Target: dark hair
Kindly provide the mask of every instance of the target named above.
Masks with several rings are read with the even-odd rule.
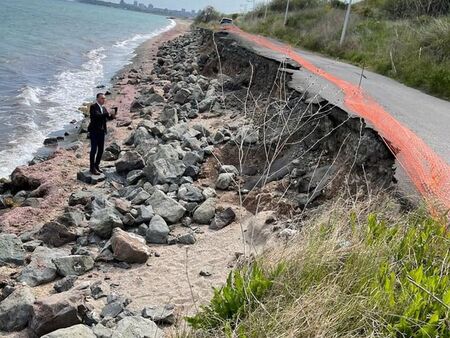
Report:
[[[105,94],[101,92],[96,94],[96,98],[97,100],[100,96],[104,96]]]

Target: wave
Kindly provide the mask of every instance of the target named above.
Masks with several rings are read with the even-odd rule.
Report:
[[[27,85],[23,87],[20,91],[20,93],[16,97],[18,103],[28,106],[30,106],[33,104],[37,104],[41,102],[41,100],[40,96],[42,95],[43,91],[41,88],[37,87],[32,87]]]
[[[102,47],[88,51],[85,55],[86,61],[75,69],[65,70],[55,75],[54,79],[44,86],[40,87],[25,86],[15,98],[17,111],[7,119],[8,124],[14,125],[14,128],[7,128],[9,144],[0,151],[0,177],[7,177],[15,167],[24,164],[34,156],[49,133],[63,129],[74,119],[80,119],[82,115],[77,108],[87,99],[91,98],[98,83],[105,80],[109,72],[113,71],[114,73],[130,61],[135,48],[142,42],[158,35],[173,28],[177,24],[171,19],[168,25],[149,34],[136,34],[131,38],[117,43],[107,49]],[[118,61],[111,63],[111,58]]]

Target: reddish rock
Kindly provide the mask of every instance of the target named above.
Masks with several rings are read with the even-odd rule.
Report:
[[[29,327],[32,332],[39,337],[53,331],[82,323],[82,311],[86,308],[84,304],[84,294],[80,291],[72,291],[55,294],[39,300],[34,303],[32,313],[32,317],[29,323]]]
[[[138,235],[130,233],[124,231],[119,228],[116,228],[113,230],[113,234],[111,238],[111,243],[114,256],[117,260],[122,261],[129,263],[145,263],[150,255],[150,250],[146,244],[146,242],[144,238]]]

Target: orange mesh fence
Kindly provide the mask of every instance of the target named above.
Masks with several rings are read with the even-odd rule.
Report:
[[[247,33],[234,26],[225,27],[226,29],[258,45],[283,54],[295,61],[305,69],[325,79],[341,89],[344,95],[344,105],[352,112],[363,118],[371,124],[383,138],[416,187],[431,207],[432,211],[442,213],[450,210],[450,166],[438,155],[420,138],[413,132],[398,121],[379,104],[358,86],[350,83],[334,76],[317,67],[286,46],[281,44],[275,43],[266,38]]]

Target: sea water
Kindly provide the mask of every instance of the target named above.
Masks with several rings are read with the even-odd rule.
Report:
[[[42,144],[43,140],[53,131],[63,129],[73,119],[80,120],[82,115],[77,108],[86,100],[92,100],[98,85],[107,84],[112,76],[132,59],[136,47],[144,41],[172,27],[174,22],[161,16],[63,0],[0,0],[0,177],[7,177],[15,167],[27,163]]]

